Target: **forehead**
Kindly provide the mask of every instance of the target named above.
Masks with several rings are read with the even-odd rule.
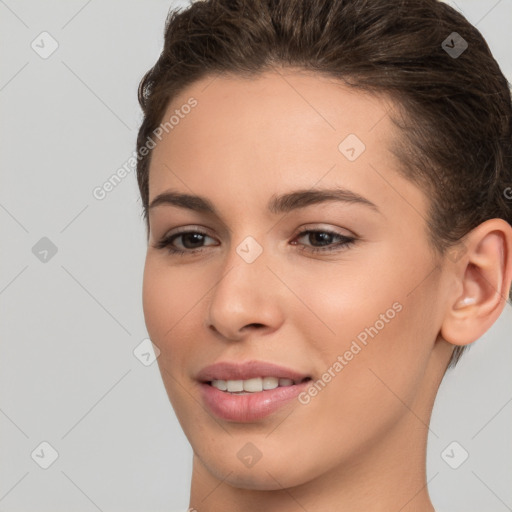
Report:
[[[238,148],[260,148],[263,143],[267,149],[292,149],[295,144],[297,152],[305,153],[310,148],[318,157],[320,152],[337,149],[337,144],[349,133],[353,133],[376,149],[375,139],[380,139],[385,146],[383,136],[391,132],[392,128],[387,114],[392,105],[386,98],[346,86],[332,78],[299,70],[275,70],[250,78],[232,75],[208,76],[186,88],[168,106],[163,122],[186,107],[192,97],[197,103],[172,129],[173,138],[169,138],[169,145],[180,146],[184,138],[201,138],[201,148],[203,152],[220,142],[230,141],[230,149],[232,153]],[[309,140],[311,144],[303,145],[304,140]]]
[[[265,73],[251,79],[226,75],[206,77],[183,90],[168,107],[162,122],[174,117],[178,122],[166,133],[153,151],[149,184],[150,199],[167,188],[204,195],[208,191],[211,199],[231,197],[234,202],[245,196],[258,197],[261,205],[266,205],[269,196],[295,188],[335,185],[351,189],[378,204],[396,205],[398,199],[402,202],[402,214],[414,215],[413,208],[426,212],[426,199],[420,190],[396,173],[398,162],[389,149],[396,132],[389,117],[393,104],[384,96],[373,95],[345,85],[331,78],[298,70],[280,70]],[[184,108],[192,99],[197,103],[193,108]]]

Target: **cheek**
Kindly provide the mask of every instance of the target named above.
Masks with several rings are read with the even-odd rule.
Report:
[[[350,393],[364,401],[366,397],[371,402],[388,395],[393,396],[389,389],[393,389],[405,402],[412,401],[429,355],[435,335],[432,324],[429,326],[428,302],[429,290],[422,289],[420,293],[410,293],[426,273],[400,261],[392,258],[387,260],[382,259],[372,266],[372,272],[336,267],[326,276],[318,274],[315,279],[303,279],[301,289],[313,316],[308,314],[297,317],[302,331],[314,346],[314,351],[320,357],[318,370],[326,372],[330,369],[337,377],[330,379],[337,384],[327,386],[333,390],[339,386],[342,393]],[[336,392],[331,399],[336,400],[341,396]],[[403,273],[402,268],[410,269]]]
[[[148,256],[145,263],[142,289],[143,309],[146,326],[151,339],[161,349],[161,354],[166,359],[176,340],[183,338],[183,328],[190,324],[194,311],[194,307],[207,290],[201,291],[196,285],[196,280],[191,280],[186,273],[178,269],[172,269],[158,260],[158,258]]]
[[[317,376],[316,385],[310,388],[310,397],[304,397],[304,417],[314,422],[323,417],[322,428],[324,439],[330,439],[328,447],[320,440],[310,449],[324,455],[326,464],[336,464],[340,453],[350,457],[360,448],[384,436],[400,421],[416,409],[414,404],[420,391],[424,369],[428,359],[427,344],[418,331],[416,318],[420,310],[414,302],[403,298],[394,302],[383,296],[383,300],[343,302],[343,309],[333,308],[325,320],[336,330],[336,335],[318,345],[312,354],[321,355],[321,363],[316,365],[321,373]],[[304,428],[302,423],[297,423],[296,429]],[[380,314],[384,315],[388,323],[380,318]]]
[[[193,317],[197,310],[193,306],[199,306],[198,301],[206,293],[206,289],[202,291],[195,285],[197,280],[191,280],[190,275],[179,269],[171,268],[156,257],[152,257],[148,255],[145,262],[142,291],[143,308],[146,327],[151,340],[160,349],[160,354],[157,360],[163,382],[172,405],[176,412],[180,423],[190,416],[194,417],[192,421],[199,421],[194,416],[199,414],[195,407],[195,402],[191,402],[189,393],[183,393],[183,386],[188,384],[187,364],[192,360],[197,349],[191,341],[190,330],[190,325],[197,325],[198,319]],[[190,426],[182,424],[185,432],[189,432]]]
[[[346,264],[320,265],[315,269],[305,269],[289,280],[300,283],[296,287],[300,292],[300,296],[307,308],[302,308],[301,314],[297,319],[301,324],[302,329],[309,331],[313,328],[318,332],[319,327],[327,337],[321,339],[323,346],[331,343],[336,350],[342,349],[346,342],[361,333],[363,339],[365,330],[376,323],[379,331],[386,327],[397,315],[398,304],[393,308],[394,303],[400,302],[403,285],[388,274],[387,278],[381,278],[382,271],[376,267],[375,262],[371,265],[372,271],[368,270],[369,265],[363,265],[346,262]],[[383,321],[379,315],[386,315]]]

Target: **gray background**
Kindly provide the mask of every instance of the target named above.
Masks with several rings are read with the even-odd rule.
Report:
[[[0,214],[3,244],[0,272],[1,346],[0,367],[0,512],[37,511],[165,511],[188,508],[192,452],[168,402],[156,363],[146,367],[132,352],[147,336],[142,313],[141,290],[145,248],[145,235],[135,175],[132,171],[104,200],[96,200],[92,193],[132,156],[141,115],[136,98],[136,88],[144,73],[157,60],[163,41],[163,26],[168,9],[177,2],[154,0],[149,2],[81,0],[62,2],[0,0],[0,40],[1,163]],[[512,307],[508,304],[499,320],[444,379],[434,410],[428,448],[428,487],[437,512],[500,512],[512,509],[512,396],[511,347]],[[481,30],[508,79],[512,82],[512,0],[490,1],[458,0],[456,6]],[[56,52],[44,59],[30,46],[38,43],[40,52],[50,51],[52,40],[39,35],[46,30],[58,44]],[[48,470],[39,466],[51,460],[51,451],[40,443],[48,442],[59,454]],[[48,253],[45,236],[58,248],[56,254]],[[465,449],[470,457],[456,469],[450,468],[461,460]]]

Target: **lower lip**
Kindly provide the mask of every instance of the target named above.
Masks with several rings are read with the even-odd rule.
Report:
[[[289,386],[278,387],[274,389],[247,394],[233,394],[219,390],[211,385],[206,383],[201,383],[200,387],[203,400],[207,407],[218,417],[224,420],[245,423],[256,421],[265,418],[295,398],[308,387],[310,381],[306,381],[301,383]]]

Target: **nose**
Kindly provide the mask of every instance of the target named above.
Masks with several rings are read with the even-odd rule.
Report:
[[[265,255],[265,251],[254,261],[250,263],[243,260],[233,248],[226,260],[222,275],[213,289],[207,311],[206,326],[218,336],[229,341],[240,341],[256,331],[263,335],[277,330],[283,322],[284,288],[283,284],[269,268],[267,264],[268,260]]]

